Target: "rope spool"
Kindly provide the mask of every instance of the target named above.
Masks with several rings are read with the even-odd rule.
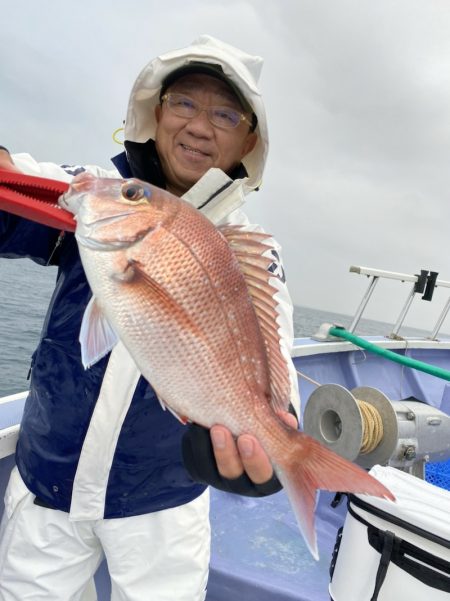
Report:
[[[379,412],[374,405],[360,399],[355,399],[361,412],[363,428],[363,435],[362,444],[360,450],[360,454],[368,454],[375,450],[382,440],[384,432],[383,425],[383,421]],[[321,387],[320,383],[307,376],[307,375],[297,370],[297,372],[300,376],[316,386]]]
[[[350,391],[339,384],[327,384],[318,387],[311,395],[305,408],[303,424],[305,433],[309,434],[326,446],[340,455],[368,469],[376,464],[386,464],[395,449],[398,437],[398,427],[395,411],[389,399],[379,390],[369,387],[359,387]]]

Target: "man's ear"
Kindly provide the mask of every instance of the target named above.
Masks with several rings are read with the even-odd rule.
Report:
[[[243,158],[253,150],[256,144],[258,139],[258,135],[254,132],[250,132],[247,137],[242,148],[241,159]]]

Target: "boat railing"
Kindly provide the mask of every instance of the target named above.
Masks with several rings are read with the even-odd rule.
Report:
[[[25,400],[28,394],[28,390],[20,393],[5,396],[0,398],[0,460],[10,455],[14,454],[19,431],[21,417]]]
[[[438,278],[438,272],[425,270],[421,270],[419,274],[408,274],[383,270],[360,266],[350,266],[350,272],[366,276],[370,279],[368,287],[356,312],[352,322],[348,330],[351,334],[354,332],[372,295],[375,288],[380,279],[384,279],[397,280],[403,282],[410,282],[412,285],[404,305],[391,332],[388,337],[394,339],[401,338],[399,332],[414,299],[417,295],[421,295],[422,300],[431,301],[436,287],[450,288],[450,281],[445,281]],[[450,295],[439,316],[437,321],[430,334],[427,338],[431,340],[436,340],[443,323],[450,309]]]

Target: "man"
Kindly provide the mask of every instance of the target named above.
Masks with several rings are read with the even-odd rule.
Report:
[[[13,472],[5,498],[5,516],[0,534],[0,601],[36,600],[71,601],[86,599],[86,586],[104,555],[111,575],[113,600],[194,601],[204,599],[209,559],[208,484],[242,494],[263,495],[279,490],[270,462],[257,440],[245,433],[235,441],[228,429],[216,424],[210,432],[193,424],[188,430],[169,413],[162,410],[150,385],[141,377],[125,348],[119,343],[109,355],[86,371],[81,366],[78,337],[81,320],[91,294],[81,265],[74,237],[4,213],[0,222],[0,255],[6,257],[29,256],[41,264],[58,264],[58,279],[37,351],[33,354],[30,393],[26,404],[16,454],[17,468]],[[138,177],[186,198],[216,223],[239,223],[251,227],[239,208],[246,194],[259,186],[267,152],[267,135],[264,108],[256,83],[262,61],[205,35],[190,46],[159,57],[144,67],[131,92],[125,127],[126,151],[113,160],[119,172],[90,166],[73,168],[37,163],[28,155],[14,155],[15,169],[69,181],[73,175],[85,169],[102,177]],[[279,319],[283,351],[288,361],[292,334],[292,307],[281,275],[276,281],[280,292]],[[274,277],[281,268],[275,241],[272,252]],[[299,410],[295,373],[292,369],[292,404]],[[11,163],[6,149],[0,150],[0,167]],[[295,426],[296,418],[287,414],[283,419]]]

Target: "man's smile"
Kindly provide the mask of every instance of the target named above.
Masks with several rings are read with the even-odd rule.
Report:
[[[181,143],[180,145],[183,149],[185,151],[194,156],[208,157],[210,155],[209,154],[197,148],[195,148],[189,145]]]

